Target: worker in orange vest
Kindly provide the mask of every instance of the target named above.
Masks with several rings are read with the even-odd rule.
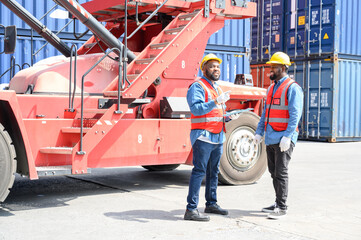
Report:
[[[217,203],[217,191],[219,167],[220,160],[223,150],[223,142],[225,141],[224,122],[230,120],[238,118],[240,114],[234,114],[226,118],[224,116],[226,107],[225,104],[230,98],[230,92],[223,92],[217,83],[220,77],[220,65],[222,61],[214,54],[208,54],[203,59],[201,63],[201,68],[203,73],[202,77],[194,82],[189,88],[187,95],[187,101],[191,111],[191,131],[190,135],[193,152],[193,167],[189,185],[189,190],[187,198],[187,205],[184,220],[205,221],[209,221],[209,216],[200,214],[197,208],[199,199],[199,192],[203,178],[206,176],[206,185],[205,194],[206,202],[205,213],[211,213],[224,215],[228,215],[228,211],[220,207]]]
[[[268,163],[268,168],[272,178],[276,196],[275,203],[268,207],[263,208],[262,211],[268,213],[268,218],[277,219],[286,215],[287,211],[287,207],[286,203],[288,192],[288,165],[291,159],[292,153],[298,138],[298,124],[302,115],[303,103],[303,92],[300,86],[287,75],[288,69],[291,64],[289,56],[282,52],[275,52],[267,64],[271,64],[270,79],[274,81],[268,89],[267,94],[265,107],[258,125],[254,139],[255,144],[260,144],[264,135],[266,147]]]

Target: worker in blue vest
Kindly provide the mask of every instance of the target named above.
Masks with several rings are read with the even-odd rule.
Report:
[[[214,54],[208,54],[203,59],[201,63],[201,68],[203,73],[202,77],[194,82],[189,88],[187,95],[187,101],[191,111],[191,131],[190,135],[193,152],[193,167],[189,185],[189,190],[187,198],[187,205],[184,220],[205,221],[209,221],[209,216],[200,214],[197,208],[199,200],[199,192],[203,178],[206,176],[206,185],[205,194],[206,202],[205,213],[228,215],[228,211],[220,207],[217,203],[217,191],[219,167],[220,160],[223,150],[223,144],[225,140],[224,126],[224,122],[228,120],[237,119],[240,114],[233,114],[226,120],[224,116],[226,107],[225,104],[230,98],[229,92],[223,92],[217,83],[220,77],[220,65],[222,61]]]
[[[289,56],[282,52],[275,52],[267,64],[271,64],[270,79],[274,81],[268,89],[267,93],[266,102],[260,121],[258,125],[254,139],[254,143],[259,144],[264,136],[266,146],[268,165],[268,169],[272,177],[276,198],[275,203],[268,207],[263,208],[262,211],[268,213],[268,218],[277,219],[286,215],[287,211],[287,207],[286,202],[288,194],[288,165],[291,159],[292,153],[298,138],[298,124],[302,115],[303,103],[303,92],[300,86],[287,75],[288,69],[291,64]]]

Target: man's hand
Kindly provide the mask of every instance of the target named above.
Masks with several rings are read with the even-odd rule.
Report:
[[[223,93],[219,96],[218,96],[216,100],[217,104],[223,104],[229,100],[230,98],[230,92],[232,91],[227,91]]]
[[[228,117],[232,120],[238,119],[240,115],[240,113],[235,113],[237,114],[233,114]]]
[[[280,147],[281,152],[284,152],[288,150],[290,146],[291,140],[292,139],[284,136],[283,136],[281,140],[279,145]]]
[[[253,143],[256,144],[258,144],[262,142],[262,136],[258,134],[256,134],[253,139]]]

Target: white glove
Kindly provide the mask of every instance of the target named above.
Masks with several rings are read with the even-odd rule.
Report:
[[[228,117],[232,120],[238,119],[240,115],[240,113],[235,113],[237,114],[233,114]]]
[[[256,134],[253,139],[253,143],[256,144],[258,144],[262,142],[262,136],[258,134]]]
[[[230,92],[232,91],[228,91],[223,93],[219,96],[218,96],[216,100],[218,104],[223,104],[229,100],[230,98]]]
[[[288,150],[290,146],[291,140],[292,139],[284,136],[283,136],[281,140],[279,145],[280,147],[281,152],[284,152]]]

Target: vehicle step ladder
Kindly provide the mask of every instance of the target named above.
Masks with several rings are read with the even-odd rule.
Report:
[[[137,56],[135,60],[128,65],[127,72],[127,76],[133,75],[133,79],[128,78],[131,83],[130,85],[126,86],[122,93],[122,98],[137,98],[152,84],[157,77],[159,77],[166,68],[183,50],[188,44],[190,44],[197,34],[193,29],[203,29],[198,26],[200,25],[205,26],[212,21],[212,18],[207,18],[205,22],[203,16],[203,11],[199,10],[189,14],[180,14],[169,23],[165,29],[156,36],[146,48]],[[117,92],[117,80],[113,80],[103,92],[103,96],[114,96],[115,92]]]

